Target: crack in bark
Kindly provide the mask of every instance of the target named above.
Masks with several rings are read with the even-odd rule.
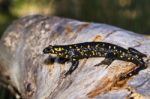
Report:
[[[105,39],[109,37],[111,35],[118,31],[121,31],[119,30],[114,30],[112,31],[105,36]]]

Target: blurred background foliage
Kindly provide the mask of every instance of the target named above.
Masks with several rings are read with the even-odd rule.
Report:
[[[12,22],[14,20],[24,16],[35,14],[50,15],[48,16],[52,15],[69,18],[76,19],[78,20],[91,22],[102,23],[108,24],[120,27],[125,29],[144,34],[150,34],[150,8],[149,3],[150,5],[150,0],[0,0],[0,37],[5,30]],[[0,99],[13,99],[13,97],[11,97],[6,89],[2,89],[0,86]]]

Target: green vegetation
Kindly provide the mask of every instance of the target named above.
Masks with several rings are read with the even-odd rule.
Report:
[[[12,22],[12,21],[21,17],[33,14],[52,15],[58,16],[75,19],[83,21],[87,21],[92,22],[109,24],[123,28],[129,30],[136,32],[145,34],[149,34],[150,30],[150,10],[149,12],[150,6],[149,7],[150,0],[99,0],[38,0],[38,3],[37,0],[0,0],[0,37],[5,30]],[[0,87],[0,99],[4,99],[9,97],[8,92]],[[9,99],[12,99],[11,96]]]
[[[150,19],[149,21],[150,16],[150,12],[149,11],[150,7],[149,5],[150,1],[148,0],[140,1],[142,0],[39,0],[37,3],[37,0],[0,0],[0,24],[1,28],[0,29],[0,33],[4,33],[3,32],[10,23],[14,20],[27,15],[34,14],[51,15],[55,15],[85,21],[103,23],[109,24],[123,28],[129,30],[136,32],[141,33],[149,34],[150,30],[149,31],[150,23]]]

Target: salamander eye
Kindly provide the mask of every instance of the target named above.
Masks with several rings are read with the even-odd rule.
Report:
[[[50,46],[46,47],[43,51],[43,53],[47,54],[48,53],[52,53],[52,46]]]

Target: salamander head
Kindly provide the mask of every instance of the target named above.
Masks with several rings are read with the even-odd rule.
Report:
[[[43,52],[44,54],[53,53],[54,53],[53,47],[54,46],[50,45],[44,49]]]
[[[60,46],[54,46],[50,45],[44,49],[43,52],[45,54],[50,54],[52,56],[62,56],[64,53],[64,49],[65,51],[64,47]]]

